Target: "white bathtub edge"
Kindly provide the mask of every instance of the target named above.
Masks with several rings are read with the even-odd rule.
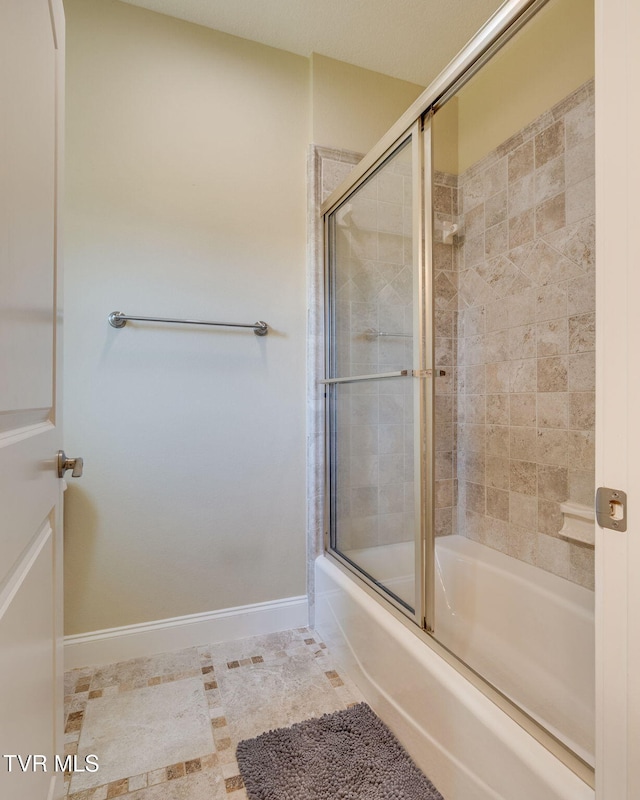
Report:
[[[533,800],[542,796],[550,800],[594,800],[594,791],[404,625],[380,602],[373,598],[328,558],[322,555],[317,560],[317,628],[341,666],[357,684],[367,701],[396,734],[418,764],[448,800]]]
[[[365,669],[357,655],[352,648],[348,638],[342,629],[338,620],[334,617],[337,625],[340,629],[346,644],[350,651],[356,666],[357,671],[371,688],[374,694],[388,706],[387,715],[376,707],[376,712],[396,731],[398,727],[389,720],[391,710],[404,721],[405,725],[417,734],[419,738],[428,742],[436,749],[461,772],[480,789],[486,793],[481,796],[496,800],[500,800],[500,796],[489,787],[476,775],[472,774],[468,768],[429,733],[416,719],[406,712],[380,684],[374,680],[370,673]],[[405,737],[403,741],[404,746],[409,750],[407,742],[411,740]],[[411,754],[418,764],[418,759],[412,752]],[[359,686],[361,682],[355,681]]]

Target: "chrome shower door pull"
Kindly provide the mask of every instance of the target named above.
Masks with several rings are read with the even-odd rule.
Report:
[[[63,478],[67,470],[72,470],[72,477],[81,477],[83,472],[83,457],[72,458],[68,458],[64,452],[61,449],[57,454],[57,473],[59,478]]]

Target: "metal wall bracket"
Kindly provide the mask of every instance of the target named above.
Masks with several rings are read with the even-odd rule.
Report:
[[[623,532],[627,531],[627,496],[625,492],[620,490],[604,487],[598,487],[596,495],[596,518],[598,523],[601,527]]]

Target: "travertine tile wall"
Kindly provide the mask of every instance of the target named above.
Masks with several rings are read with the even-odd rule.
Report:
[[[446,535],[457,532],[457,502],[458,492],[456,443],[457,435],[458,402],[456,378],[458,313],[458,289],[457,248],[442,241],[443,223],[459,224],[458,177],[436,171],[434,175],[433,202],[434,222],[433,262],[434,272],[434,338],[436,366],[444,370],[446,374],[435,379],[435,532],[437,536]]]
[[[439,533],[457,532],[585,586],[593,586],[593,549],[564,539],[559,533],[562,523],[559,503],[568,499],[590,506],[593,502],[595,390],[594,165],[594,84],[590,81],[461,175],[455,183],[451,176],[436,176],[436,230],[448,216],[461,226],[457,245],[436,244],[435,292],[438,360],[442,364],[457,364],[457,412],[449,398],[440,399],[438,497]],[[452,415],[457,417],[457,466],[449,473],[448,462],[455,435],[449,428]],[[454,501],[457,477],[458,509],[449,526],[448,515]]]
[[[569,96],[460,176],[436,173],[434,184],[434,291],[436,360],[448,375],[436,382],[436,531],[439,536],[457,532],[586,586],[593,586],[593,550],[562,539],[559,504],[567,498],[591,506],[594,480],[594,234],[594,91],[592,81]],[[350,391],[342,410],[341,447],[350,464],[339,503],[344,548],[369,546],[412,538],[412,403],[406,398],[403,408],[389,393],[382,403],[397,403],[391,424],[395,435],[380,444],[381,400],[363,400],[365,386]],[[361,327],[381,330],[380,319],[396,327],[387,331],[410,332],[409,294],[385,307],[389,281],[380,281],[379,264],[405,269],[411,264],[407,237],[399,260],[401,231],[382,233],[382,254],[390,256],[385,246],[395,247],[396,259],[380,260],[378,231],[370,229],[366,246],[355,229],[352,269],[361,271],[359,287],[353,280],[341,297],[345,328],[357,321]],[[383,363],[393,370],[410,365],[408,352],[397,358],[399,341],[358,341],[356,327],[341,369],[376,372]],[[323,160],[322,190],[325,197],[351,168],[337,155]],[[458,223],[461,232],[452,245],[441,242],[444,221]],[[399,445],[401,429],[405,438],[402,453]],[[408,205],[402,212],[406,227]]]
[[[337,253],[335,322],[337,347],[337,374],[342,377],[390,372],[412,367],[413,256],[411,204],[412,198],[410,154],[408,148],[353,196],[336,230],[336,249]],[[400,378],[338,386],[338,525],[339,549],[346,550],[408,540],[413,537],[414,504],[413,491],[413,381]]]

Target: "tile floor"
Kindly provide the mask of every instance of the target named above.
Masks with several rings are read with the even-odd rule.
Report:
[[[65,674],[65,754],[76,755],[80,766],[88,753],[98,755],[99,770],[64,776],[67,800],[220,800],[247,800],[235,757],[238,741],[363,701],[357,687],[337,671],[327,649],[314,632],[304,628],[135,659],[98,668],[76,669]]]

